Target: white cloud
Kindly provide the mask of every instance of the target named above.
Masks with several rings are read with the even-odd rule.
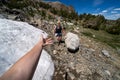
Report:
[[[99,12],[101,13],[97,13],[100,15],[105,15],[107,13]]]
[[[115,20],[119,18],[120,18],[120,13],[113,14],[103,13],[93,13],[93,15],[103,15],[106,19]]]
[[[119,13],[116,11],[111,11],[112,14]]]
[[[120,14],[115,14],[115,18],[116,17],[120,18]]]
[[[109,11],[107,10],[103,10],[102,13],[107,13]]]
[[[115,20],[119,18],[120,18],[120,14],[113,14],[109,15],[104,16],[108,19]]]
[[[99,10],[98,8],[99,11],[94,13],[94,15],[98,15],[96,14],[100,15],[104,15],[106,19],[116,20],[116,19],[120,18],[120,14],[119,10],[118,12],[119,8],[110,7],[108,8],[103,10]],[[97,10],[96,8],[96,12]]]
[[[120,8],[116,8],[113,10],[120,10]]]
[[[92,15],[99,15],[96,13],[92,13]]]
[[[101,0],[94,0],[93,5],[96,6],[97,6],[103,3],[105,1]]]
[[[114,7],[110,7],[106,9],[101,11],[101,12],[98,13],[102,15],[106,14],[111,13],[111,10],[112,12]]]
[[[94,13],[96,13],[100,12],[100,8],[98,8],[94,10]]]
[[[100,12],[97,14],[103,15],[107,14],[108,10],[104,10]]]

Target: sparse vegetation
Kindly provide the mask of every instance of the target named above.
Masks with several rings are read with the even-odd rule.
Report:
[[[39,7],[41,7],[48,10],[49,9],[53,7],[48,4],[41,2],[37,3],[39,4]]]
[[[106,20],[104,16],[100,15],[98,15],[86,14],[86,13],[78,15],[78,13],[73,10],[65,10],[64,8],[60,8],[58,9],[46,3],[37,1],[36,3],[36,0],[1,0],[0,3],[0,7],[1,5],[5,5],[8,7],[3,8],[6,12],[4,13],[11,17],[12,14],[13,18],[12,21],[13,20],[17,20],[26,22],[34,26],[47,32],[52,39],[55,39],[54,37],[53,30],[54,24],[57,24],[57,20],[59,16],[61,19],[61,26],[65,29],[65,33],[70,32],[72,32],[79,36],[80,40],[80,50],[74,54],[69,53],[64,43],[61,43],[58,47],[58,43],[54,40],[54,44],[49,47],[45,47],[45,50],[48,50],[52,57],[55,61],[55,67],[56,71],[53,79],[59,80],[63,80],[67,68],[67,72],[74,73],[72,74],[76,76],[74,80],[79,79],[81,79],[86,80],[84,78],[89,79],[87,80],[100,79],[107,79],[107,77],[114,80],[111,76],[117,76],[115,72],[118,71],[117,66],[118,65],[119,67],[119,62],[120,60],[112,55],[116,55],[118,49],[120,54],[120,18],[117,20]],[[104,49],[110,53],[110,57],[106,57],[102,52]],[[68,80],[70,80],[73,78],[69,79],[70,75],[68,73]],[[65,40],[64,35],[63,33],[63,40]],[[19,12],[16,15],[15,12]],[[8,1],[9,2],[4,2],[4,1]],[[15,16],[16,19],[14,19]]]
[[[112,47],[116,49],[119,48],[120,48],[120,35],[116,35],[110,34],[104,31],[100,31],[102,30],[98,31],[90,29],[85,29],[84,32],[81,33],[84,34],[86,36],[88,36],[95,39],[96,40],[100,41],[107,44]],[[95,37],[92,36],[95,35]]]
[[[82,26],[83,24],[83,27],[92,29],[97,30],[102,30],[106,31],[111,34],[119,35],[120,33],[120,23],[119,19],[117,20],[107,20],[103,17],[105,16],[99,15],[94,15],[83,13],[85,14],[79,15],[79,20],[83,21]]]
[[[39,1],[38,3],[38,1],[26,0],[10,0],[6,2],[5,0],[1,0],[0,3],[2,5],[6,5],[8,8],[13,9],[19,9],[24,11],[24,13],[29,15],[33,17],[36,14],[42,15],[40,16],[45,19],[47,16],[50,19],[54,17],[53,15],[52,17],[52,15],[47,13],[47,11],[49,11],[54,15],[58,15],[58,16],[62,17],[68,21],[71,20],[69,21],[73,20],[78,21],[79,19],[80,23],[81,24],[82,24],[84,28],[88,28],[96,30],[103,30],[111,34],[119,35],[120,33],[120,19],[116,20],[106,20],[104,16],[102,15],[98,15],[86,14],[86,13],[78,15],[78,13],[77,13],[73,10],[74,11],[69,11],[62,8],[59,10],[44,2]],[[27,10],[24,10],[25,9]]]
[[[41,10],[40,13],[40,14],[45,20],[46,15],[46,11],[45,10]]]

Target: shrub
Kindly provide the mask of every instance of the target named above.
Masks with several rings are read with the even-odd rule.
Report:
[[[108,26],[110,27],[106,27],[106,31],[109,33],[119,35],[120,33],[120,26]]]

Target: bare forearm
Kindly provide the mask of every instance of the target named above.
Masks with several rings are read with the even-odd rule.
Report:
[[[36,68],[38,62],[41,54],[42,48],[42,44],[43,43],[39,42],[33,47],[34,48],[25,55],[18,61],[13,65],[9,71],[4,74],[1,78],[4,80],[31,80],[32,77]],[[11,79],[10,78],[11,76]]]
[[[44,40],[42,34],[41,37],[38,43],[24,56],[15,63],[1,78],[0,76],[0,80],[31,80],[32,78],[38,63],[42,50],[43,46],[45,46],[49,44],[52,44],[52,42],[51,38],[45,39],[45,42]]]

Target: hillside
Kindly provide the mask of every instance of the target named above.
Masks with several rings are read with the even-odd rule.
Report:
[[[67,11],[67,10],[71,12],[74,11],[75,11],[73,7],[71,6],[67,6],[61,3],[62,2],[55,1],[57,2],[47,2],[47,3],[58,10],[63,9]]]
[[[76,15],[77,15],[74,9],[72,9],[74,8],[70,6],[66,6],[62,4],[59,2],[44,2],[40,1],[24,0],[19,0],[21,1],[13,0],[8,1],[6,0],[2,0],[1,2],[0,0],[1,7],[3,11],[2,12],[4,11],[10,13],[10,14],[12,13],[16,14],[14,13],[19,14],[25,14],[27,18],[28,17],[35,17],[33,16],[38,15],[43,19],[55,19],[59,16],[73,19],[73,16]]]
[[[55,65],[55,71],[53,76],[53,80],[120,80],[120,38],[119,31],[115,31],[118,30],[119,24],[119,19],[117,20],[106,20],[103,15],[94,16],[96,15],[87,14],[77,15],[73,8],[66,6],[61,3],[57,2],[50,2],[48,3],[38,2],[31,0],[30,1],[24,0],[10,0],[14,2],[16,2],[14,4],[19,3],[23,4],[21,5],[17,5],[17,6],[7,0],[2,0],[2,5],[0,8],[0,17],[5,17],[5,18],[17,21],[21,21],[26,22],[35,27],[43,30],[49,34],[49,37],[52,37],[54,41],[54,44],[46,47],[45,48],[50,55],[51,55]],[[79,36],[80,46],[78,52],[74,53],[69,52],[66,47],[65,43],[63,43],[58,46],[58,43],[57,43],[53,34],[53,27],[56,23],[59,17],[61,17],[62,15],[61,21],[62,27],[63,25],[66,29],[66,33],[70,32],[74,33]],[[118,32],[117,34],[113,35],[114,33],[109,35],[109,30],[110,32],[112,31],[116,33],[117,32]],[[67,12],[65,11],[69,8],[71,12]],[[114,28],[113,26],[116,26],[117,23],[117,27]],[[58,8],[62,8],[62,10],[60,9],[56,9]],[[112,26],[109,29],[108,26]],[[64,35],[63,35],[63,41],[64,39]],[[60,6],[55,6],[58,5]]]

